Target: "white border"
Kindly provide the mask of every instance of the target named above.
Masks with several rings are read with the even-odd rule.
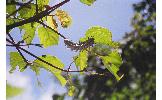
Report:
[[[162,0],[155,0],[157,1],[156,3],[157,7],[156,11],[157,9],[156,17],[157,15],[156,19],[157,21],[155,22],[157,22],[156,26],[157,24],[157,29],[156,34],[157,32],[156,37],[156,44],[157,42],[156,47],[156,55],[157,53],[156,58],[156,67],[157,65],[156,70],[156,99],[158,100],[162,100],[161,97],[162,99],[162,7],[161,3],[162,5]]]
[[[6,0],[0,0],[0,8],[1,6],[0,11],[0,100],[6,100],[6,15],[5,17],[6,11]]]

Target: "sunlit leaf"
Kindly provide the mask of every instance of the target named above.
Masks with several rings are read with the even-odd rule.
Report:
[[[73,96],[75,91],[75,87],[73,86],[69,86],[68,93],[69,96]]]
[[[65,85],[67,81],[66,80],[61,74],[62,71],[55,68],[41,61],[39,61],[38,59],[34,61],[34,66],[37,66],[38,68],[38,66],[45,69],[45,70],[50,71],[53,75],[57,76],[56,77],[60,82],[62,86],[66,86]],[[64,64],[57,58],[54,56],[47,55],[40,57],[42,59],[49,63],[50,63],[55,66],[61,68],[65,67],[64,66]]]
[[[76,66],[79,67],[80,70],[82,70],[87,67],[88,53],[86,50],[82,50],[84,51],[80,51],[79,55],[74,57],[74,61]]]
[[[8,98],[13,97],[19,95],[23,92],[23,89],[18,87],[13,86],[9,84],[6,84],[6,97]]]
[[[70,26],[72,22],[72,18],[68,15],[68,13],[62,10],[57,10],[55,15],[57,16],[59,21],[61,22],[61,26],[64,28],[66,28]]]
[[[10,63],[11,67],[10,72],[11,73],[15,70],[18,65],[19,67],[19,69],[21,72],[25,70],[24,68],[26,65],[26,63],[22,57],[18,52],[10,52]]]
[[[87,5],[90,6],[97,0],[80,0],[81,3],[82,1],[82,3]]]
[[[38,9],[41,11],[45,10],[44,9],[44,6],[47,5],[48,5],[49,1],[50,0],[37,0],[38,5]]]
[[[123,77],[121,76],[120,78],[117,74],[117,73],[119,70],[120,65],[122,64],[122,60],[121,57],[117,51],[113,51],[107,56],[101,56],[102,62],[103,60],[104,65],[115,77],[118,81]]]
[[[40,40],[40,44],[44,44],[43,45],[45,48],[49,46],[56,45],[58,44],[59,38],[58,34],[53,31],[47,28],[41,27],[38,29],[38,36]]]
[[[30,44],[34,38],[35,34],[35,32],[36,28],[29,23],[30,24],[26,24],[22,26],[22,29],[26,30],[25,31],[24,35],[23,36],[23,40],[27,43],[25,44]]]
[[[40,68],[39,64],[33,64],[35,65],[31,65],[30,68],[37,74],[35,75],[39,75],[40,74],[40,70],[41,66]]]
[[[97,43],[104,44],[108,45],[111,44],[112,40],[112,34],[108,29],[101,27],[97,26],[93,26],[95,27],[92,27],[89,29],[87,31],[84,38],[81,38],[80,41],[84,41],[89,39],[87,38],[94,38],[94,42]]]
[[[55,31],[59,31],[57,29],[58,26],[55,19],[54,20],[53,16],[47,16],[47,22],[48,26],[49,26],[55,30]]]

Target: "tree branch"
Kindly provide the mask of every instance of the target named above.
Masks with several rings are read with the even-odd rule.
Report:
[[[52,64],[42,59],[30,52],[21,47],[18,46],[19,49],[23,51],[37,59],[42,62],[49,65],[50,66],[55,68],[56,69],[66,72],[83,72],[88,70],[85,69],[77,71],[73,70],[75,71],[71,70],[69,71],[65,69],[60,68],[56,66],[55,66]],[[13,42],[8,39],[5,40],[13,45],[15,45]]]
[[[17,46],[31,46],[31,45],[35,46],[42,47],[42,44],[20,44]],[[15,47],[15,45],[6,44],[8,45],[5,46],[8,46]]]
[[[46,9],[46,10],[39,13],[34,16],[19,22],[14,23],[6,26],[6,30],[9,30],[19,26],[21,26],[28,23],[35,22],[50,14],[50,13],[61,6],[70,1],[71,0],[64,0],[64,1],[60,3],[55,5],[52,7],[50,8],[52,9]]]

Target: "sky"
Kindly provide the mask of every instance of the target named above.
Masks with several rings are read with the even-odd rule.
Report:
[[[91,6],[87,6],[83,4],[78,0],[71,0],[71,1],[60,8],[68,12],[70,16],[71,16],[73,20],[72,24],[69,28],[65,29],[59,27],[59,32],[66,36],[69,39],[75,42],[78,42],[79,38],[83,37],[85,33],[90,27],[95,26],[100,26],[104,27],[108,29],[112,32],[112,37],[114,41],[118,41],[122,40],[123,37],[126,32],[130,32],[131,30],[130,21],[134,13],[132,8],[132,4],[140,1],[142,0],[98,0]],[[12,74],[9,74],[8,71],[10,66],[9,63],[9,52],[12,51],[16,51],[14,50],[16,49],[7,47],[6,52],[7,50],[7,60],[6,58],[7,64],[7,82],[15,86],[18,86],[24,88],[25,92],[22,94],[11,99],[9,100],[52,100],[52,94],[57,93],[61,94],[66,92],[66,89],[64,87],[60,86],[58,81],[52,76],[52,74],[44,70],[41,70],[40,76],[36,76],[34,72],[29,69],[29,68],[22,73],[17,70]],[[58,46],[54,46],[43,49],[37,47],[25,48],[26,49],[32,52],[38,56],[40,56],[43,54],[50,54],[55,56],[62,60],[62,61],[67,67],[72,61],[72,57],[78,54],[75,52],[73,52],[69,49],[67,49],[64,43],[62,38],[60,38],[60,41]],[[15,35],[19,33],[19,29],[14,29],[11,34],[17,41],[21,39],[21,36]],[[57,3],[55,2],[60,2],[60,0],[51,0],[50,5],[53,5]],[[33,43],[39,43],[39,40],[37,35],[36,35],[34,41],[33,39]],[[41,87],[37,85],[37,78],[39,79],[42,84],[42,86]],[[24,54],[28,59],[33,60],[35,59],[33,58],[28,55],[24,53]],[[68,96],[66,99],[69,100]]]

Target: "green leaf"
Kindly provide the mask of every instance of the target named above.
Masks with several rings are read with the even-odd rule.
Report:
[[[34,16],[36,9],[35,11],[36,7],[34,4],[30,4],[29,7],[24,7],[20,10],[18,11],[19,15],[18,17],[21,18],[26,19],[31,17]]]
[[[34,25],[33,27],[31,23],[27,24],[26,24],[22,26],[22,29],[26,30],[25,31],[24,35],[23,36],[23,40],[27,43],[25,44],[30,44],[34,38],[35,34],[36,27],[35,29]]]
[[[37,0],[38,5],[38,9],[41,11],[45,10],[44,9],[44,6],[47,5],[48,5],[49,1],[50,0]]]
[[[104,56],[108,55],[111,51],[111,50],[110,46],[103,44],[96,44],[92,49],[92,53],[96,53],[98,55]]]
[[[114,75],[118,82],[123,76],[123,74],[120,78],[117,74],[117,73],[119,70],[120,65],[122,64],[122,60],[121,57],[117,51],[113,51],[107,56],[101,56],[101,58],[103,62],[105,67]]]
[[[36,74],[37,75],[41,74],[40,73],[40,69],[41,67],[36,64],[32,65],[30,67]]]
[[[97,43],[104,44],[108,45],[111,44],[112,40],[112,34],[108,29],[101,27],[97,26],[93,26],[95,27],[90,27],[92,28],[88,29],[85,35],[85,37],[80,39],[81,42],[88,40],[88,38],[94,38],[94,42]]]
[[[97,0],[80,0],[81,3],[82,1],[82,3],[87,5],[90,6]]]
[[[74,61],[76,66],[79,67],[80,70],[82,70],[87,67],[88,53],[86,50],[82,50],[84,51],[80,51],[79,55],[74,57]]]
[[[10,63],[11,67],[10,72],[11,73],[15,70],[18,65],[19,67],[19,69],[21,72],[25,70],[24,68],[26,65],[26,63],[22,57],[18,52],[10,52]]]
[[[12,18],[7,18],[6,21],[7,26],[8,25],[12,24],[16,22],[19,22],[21,20]]]
[[[57,16],[59,21],[61,22],[61,26],[64,28],[66,28],[70,26],[72,22],[72,18],[68,15],[68,13],[62,10],[57,10],[55,15]]]
[[[15,10],[16,12],[16,5],[7,5],[6,7],[6,11],[9,15],[12,14]],[[17,13],[13,14],[16,15],[16,14]]]
[[[37,67],[40,66],[38,67],[43,68],[48,71],[50,71],[53,75],[57,76],[56,77],[60,82],[62,86],[66,86],[64,85],[68,82],[66,80],[61,74],[62,71],[55,68],[41,61],[38,60],[38,59],[33,62],[35,67],[36,65]],[[64,66],[64,64],[57,58],[54,56],[46,55],[42,57],[39,57],[44,60],[49,63],[50,63],[55,66],[61,68],[65,67]]]
[[[73,96],[75,91],[75,87],[73,86],[69,86],[68,93],[69,96]]]
[[[8,98],[16,96],[22,93],[23,91],[23,89],[21,88],[16,87],[9,84],[6,84],[6,97]]]
[[[56,45],[58,44],[59,39],[59,35],[50,29],[42,27],[41,26],[38,30],[38,36],[40,40],[40,43],[43,44],[43,45],[45,48],[49,46]]]

